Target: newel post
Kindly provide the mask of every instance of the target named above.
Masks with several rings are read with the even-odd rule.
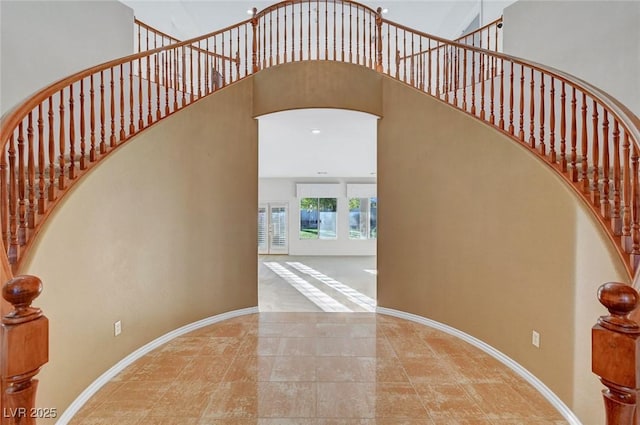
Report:
[[[2,400],[1,425],[35,425],[38,415],[34,408],[38,381],[34,379],[40,369],[48,360],[48,320],[39,308],[31,307],[31,303],[42,292],[42,282],[35,276],[22,275],[16,277],[3,285],[2,290],[2,297],[12,305],[13,309],[2,318],[0,334],[2,341],[0,352],[2,358],[0,374],[1,380]]]
[[[382,58],[382,8],[378,7],[376,11],[376,20],[375,18],[377,35],[376,38],[377,42],[376,51],[376,71],[381,72],[383,71]]]
[[[252,73],[258,72],[258,55],[257,48],[258,50],[257,31],[258,23],[257,12],[257,8],[254,7],[252,10],[252,18],[251,22],[252,28]]]
[[[637,307],[640,297],[633,287],[620,283],[610,282],[601,286],[598,291],[598,297],[600,301],[609,311],[609,315],[600,317],[597,323],[592,329],[592,371],[600,377],[602,383],[607,387],[603,392],[607,425],[639,425],[636,409],[640,387],[640,325],[629,318],[629,314]]]

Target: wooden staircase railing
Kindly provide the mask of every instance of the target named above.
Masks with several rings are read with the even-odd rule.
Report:
[[[562,176],[584,200],[608,234],[632,277],[640,260],[640,120],[624,106],[600,90],[564,72],[498,52],[500,20],[456,42],[419,32],[383,18],[381,8],[375,10],[355,2],[335,0],[287,0],[253,13],[251,18],[222,30],[181,42],[139,24],[137,48],[143,51],[74,74],[41,90],[3,117],[0,126],[0,228],[5,251],[0,255],[15,271],[20,269],[21,262],[46,218],[73,184],[106,156],[140,132],[203,97],[266,68],[292,62],[315,60],[330,60],[368,67],[435,97],[494,127],[528,150]],[[3,359],[3,370],[19,359],[12,356]]]

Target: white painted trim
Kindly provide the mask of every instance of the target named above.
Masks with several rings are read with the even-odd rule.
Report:
[[[259,313],[258,306],[226,312],[191,323],[169,332],[159,337],[136,350],[121,360],[90,384],[71,404],[60,417],[57,421],[55,425],[66,425],[83,406],[99,389],[132,363],[153,350],[177,337],[203,327],[236,317],[250,314]]]
[[[413,314],[383,307],[376,307],[376,313],[383,314],[419,323],[436,329],[461,339],[466,342],[478,348],[496,359],[511,369],[529,383],[549,401],[562,415],[570,425],[583,425],[572,410],[570,410],[566,404],[541,381],[524,367],[500,351],[480,340],[459,330],[445,324]]]

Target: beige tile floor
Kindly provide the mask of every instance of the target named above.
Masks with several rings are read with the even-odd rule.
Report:
[[[375,313],[261,313],[236,318],[206,327],[177,338],[143,357],[122,372],[95,394],[72,421],[72,425],[395,425],[485,424],[503,425],[528,424],[565,424],[559,413],[528,384],[491,357],[458,339],[423,325]]]

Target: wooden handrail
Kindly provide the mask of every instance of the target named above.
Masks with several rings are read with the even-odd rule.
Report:
[[[503,17],[501,16],[493,21],[465,35],[459,37],[450,41],[457,43],[475,46],[482,48],[483,46],[489,50],[496,52],[499,52],[501,47],[499,42],[498,29],[501,29],[503,25]],[[406,56],[402,56],[398,59],[403,60],[430,53],[429,52],[435,48],[431,48]],[[446,45],[440,45],[434,49],[444,48]],[[487,34],[486,38],[482,35],[486,33]],[[493,39],[491,36],[492,32],[494,35]],[[487,40],[483,43],[481,40]],[[478,41],[476,44],[476,37]]]
[[[250,19],[203,36],[147,50],[84,70],[47,86],[0,119],[0,224],[3,246],[2,260],[16,271],[44,221],[66,193],[90,169],[133,136],[192,103],[265,68],[291,62],[314,60],[338,61],[368,67],[437,98],[499,130],[555,170],[585,202],[606,231],[623,260],[630,278],[640,262],[640,120],[618,101],[592,85],[558,70],[495,51],[497,44],[481,47],[425,34],[383,18],[381,12],[355,2],[339,0],[286,0],[254,13]]]
[[[180,40],[157,29],[135,18],[134,21],[134,32],[136,36],[136,47],[135,52],[138,53],[155,49],[173,44],[180,43]],[[196,47],[190,46],[189,50],[196,53],[200,53],[227,60],[233,62],[237,62],[238,58],[230,56],[219,55],[207,50]],[[144,38],[145,43],[141,42]],[[145,36],[142,35],[144,31]]]

